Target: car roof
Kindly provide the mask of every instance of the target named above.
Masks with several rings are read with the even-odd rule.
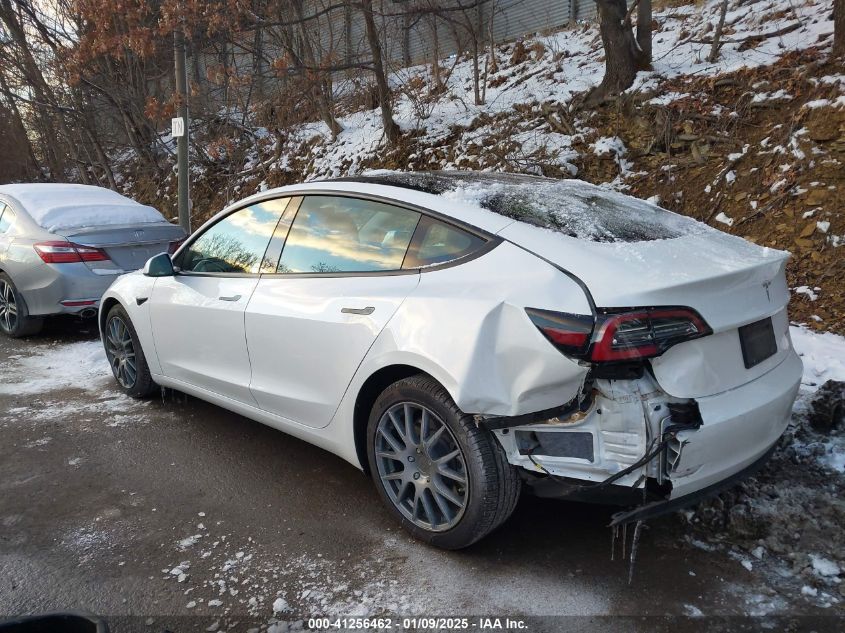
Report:
[[[453,199],[420,190],[377,181],[363,177],[359,179],[337,179],[313,181],[271,189],[248,197],[229,206],[220,215],[224,214],[233,209],[282,195],[290,195],[312,193],[363,195],[367,197],[380,198],[423,209],[494,234],[513,223],[513,220],[492,212],[468,201]]]
[[[690,218],[673,213],[648,202],[579,180],[569,179],[554,179],[523,174],[460,171],[402,172],[381,170],[368,172],[362,175],[307,183],[274,190],[287,193],[325,190],[353,192],[380,196],[430,209],[444,215],[496,234],[516,221],[573,238],[590,242],[637,242],[670,239],[705,230],[706,226]]]

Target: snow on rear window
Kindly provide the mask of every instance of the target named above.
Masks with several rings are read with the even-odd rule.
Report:
[[[32,219],[40,226],[52,232],[64,230],[107,225],[126,225],[165,222],[165,218],[154,208],[136,202],[109,189],[84,185],[38,183],[40,184],[20,184],[0,186],[0,193],[9,195],[17,199]]]
[[[559,180],[518,174],[454,172],[375,172],[370,175],[348,179],[410,188],[479,206],[512,219],[555,231],[577,238],[600,242],[632,242],[669,239],[704,231],[706,227],[696,221],[658,207],[648,202],[612,191],[579,180]]]

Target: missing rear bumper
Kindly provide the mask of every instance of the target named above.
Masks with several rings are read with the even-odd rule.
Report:
[[[734,486],[743,480],[754,475],[763,467],[773,454],[777,446],[777,441],[757,460],[736,473],[703,489],[677,498],[666,500],[657,500],[642,504],[638,507],[614,514],[610,526],[624,525],[650,519],[694,505],[705,499],[712,497]]]

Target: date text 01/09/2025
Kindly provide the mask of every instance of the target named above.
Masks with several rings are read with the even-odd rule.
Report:
[[[517,618],[483,617],[474,618],[462,617],[428,617],[423,616],[402,618],[388,617],[366,617],[312,618],[307,621],[307,629],[312,630],[388,630],[392,629],[401,630],[490,630],[513,631],[528,629],[527,624],[524,620]]]

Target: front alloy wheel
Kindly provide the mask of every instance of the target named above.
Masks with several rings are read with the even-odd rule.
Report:
[[[106,317],[102,334],[102,338],[106,356],[118,385],[128,395],[135,398],[143,398],[154,392],[157,388],[151,377],[144,353],[134,327],[125,309],[117,303],[109,311]]]
[[[418,374],[398,381],[387,387],[376,400],[370,412],[367,430],[367,454],[370,473],[384,503],[414,537],[446,549],[460,549],[473,544],[503,523],[511,514],[519,497],[521,481],[515,468],[508,463],[504,452],[493,434],[477,425],[473,416],[463,413],[442,386],[430,376]]]
[[[114,375],[119,384],[126,389],[130,389],[136,384],[137,376],[136,354],[132,337],[126,324],[120,315],[113,315],[108,322],[106,332],[106,354]]]
[[[454,527],[464,514],[468,498],[468,481],[464,455],[454,435],[438,416],[423,406],[414,403],[407,402],[394,405],[381,417],[376,433],[376,461],[380,478],[389,497],[398,510],[409,520],[424,530],[443,531]]]

